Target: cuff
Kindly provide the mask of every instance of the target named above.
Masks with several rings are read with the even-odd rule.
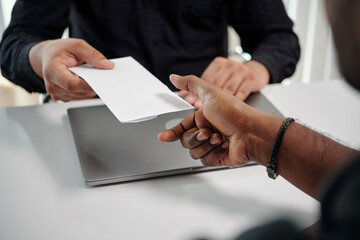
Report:
[[[273,59],[274,58],[268,55],[270,54],[263,54],[259,53],[261,54],[256,54],[252,55],[252,59],[261,63],[268,69],[270,76],[270,82],[268,83],[278,83],[282,81],[281,76],[280,78],[281,67],[277,61]]]
[[[39,77],[36,74],[33,70],[30,64],[29,57],[29,52],[32,47],[39,42],[34,42],[25,45],[21,48],[18,57],[15,68],[16,78],[21,86],[26,90],[29,92],[38,92],[45,93],[46,91],[44,81]]]

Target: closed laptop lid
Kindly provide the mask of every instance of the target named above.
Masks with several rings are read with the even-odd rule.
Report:
[[[121,123],[110,111],[105,105],[97,106],[74,108],[68,109],[68,114],[77,151],[83,175],[85,182],[90,185],[97,185],[118,182],[120,182],[185,173],[189,173],[213,170],[218,169],[222,169],[225,167],[215,168],[203,167],[200,161],[191,158],[187,149],[184,149],[178,141],[169,143],[159,142],[157,138],[158,133],[179,123],[182,119],[191,114],[195,110],[188,110],[179,112],[163,114],[153,119],[147,121],[135,123]],[[260,93],[255,93],[246,101],[252,106],[270,113],[276,114],[281,116],[281,113]]]

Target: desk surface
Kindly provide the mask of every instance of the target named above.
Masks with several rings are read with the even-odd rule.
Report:
[[[14,239],[168,239],[193,239],[197,237],[206,236],[216,239],[229,238],[250,227],[277,217],[286,217],[294,220],[302,227],[309,226],[318,219],[319,204],[280,177],[275,181],[267,178],[264,167],[256,166],[190,175],[185,175],[91,188],[86,186],[83,181],[66,112],[68,107],[102,104],[101,100],[89,100],[29,107],[9,108],[0,108],[0,238],[9,240]],[[288,87],[277,85],[264,88],[263,92],[275,103],[287,94]],[[311,85],[300,85],[299,91],[308,95],[317,96]],[[287,108],[295,109],[301,101],[288,102],[278,105],[281,111]],[[304,113],[303,119],[319,118]],[[349,91],[340,83],[336,83],[344,89],[344,95]],[[308,108],[313,108],[318,103],[312,103]],[[356,114],[359,123],[360,115],[358,110]],[[352,133],[348,140],[354,138]],[[325,114],[319,117],[327,118]],[[324,82],[323,86],[330,85]],[[351,110],[350,115],[355,115]]]

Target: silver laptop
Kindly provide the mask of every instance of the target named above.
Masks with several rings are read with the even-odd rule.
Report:
[[[177,124],[184,118],[194,111],[190,110],[185,111],[161,115],[154,119],[137,123],[120,123],[105,105],[97,106],[74,108],[68,109],[68,114],[79,159],[85,183],[89,185],[98,185],[167,176],[176,174],[193,173],[222,169],[226,169],[226,167],[211,168],[207,167],[203,167],[199,160],[193,160],[186,149],[183,149],[179,141],[168,143],[159,142],[157,138],[158,133]],[[250,105],[254,107],[276,115],[283,116],[261,93],[257,93],[250,96],[246,101]]]

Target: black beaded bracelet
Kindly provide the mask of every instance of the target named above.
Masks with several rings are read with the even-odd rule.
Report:
[[[294,119],[292,118],[286,118],[283,122],[282,126],[281,126],[276,138],[276,140],[271,153],[269,163],[268,161],[267,168],[267,172],[269,177],[275,180],[278,175],[277,173],[276,158],[277,154],[284,135],[288,127],[293,120],[294,122]]]

